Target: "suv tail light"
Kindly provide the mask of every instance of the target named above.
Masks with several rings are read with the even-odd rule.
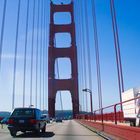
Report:
[[[37,120],[31,119],[30,122],[32,124],[36,124],[37,122]]]
[[[14,120],[13,119],[9,119],[8,124],[14,124]]]

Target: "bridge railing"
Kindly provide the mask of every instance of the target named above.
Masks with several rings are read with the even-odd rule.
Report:
[[[124,117],[124,111],[127,111],[125,110],[127,105],[128,107],[129,105],[129,109],[127,106],[127,110],[129,110],[128,112],[132,112],[133,111],[129,111],[133,109],[135,112],[136,114],[137,106],[135,105],[132,106],[131,103],[132,105],[132,101],[134,101],[133,104],[136,103],[137,98],[138,99],[140,99],[140,96],[137,97],[129,100],[127,100],[123,102],[119,102],[119,103],[108,106],[101,109],[95,110],[93,113],[89,114],[81,114],[76,116],[77,119],[81,119],[93,121],[101,121],[103,123],[105,121],[110,121],[115,123],[116,125],[119,122],[124,122],[126,121]],[[132,114],[130,113],[130,117]]]

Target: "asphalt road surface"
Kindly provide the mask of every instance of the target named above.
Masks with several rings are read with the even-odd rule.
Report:
[[[22,140],[24,139],[29,140],[39,139],[42,140],[46,139],[49,140],[103,140],[105,139],[99,136],[95,133],[89,130],[73,120],[69,120],[67,121],[63,121],[63,123],[54,123],[47,125],[46,129],[46,133],[41,133],[39,136],[34,134],[30,132],[25,134],[19,132],[18,134],[17,132],[17,137],[15,138],[11,137],[8,130],[6,128],[2,129],[0,127],[0,140],[16,140],[14,139],[19,140],[17,139]]]

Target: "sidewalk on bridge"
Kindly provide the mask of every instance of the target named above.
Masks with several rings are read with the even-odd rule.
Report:
[[[7,125],[1,125],[0,123],[0,133],[8,132]]]
[[[116,140],[140,140],[140,128],[138,127],[132,127],[125,125],[114,124],[108,123],[93,122],[86,120],[78,120],[78,122],[84,125],[90,129],[98,133],[104,134],[108,137],[110,134],[110,138]],[[113,135],[114,137],[114,138],[112,137]]]
[[[121,122],[117,121],[118,126],[119,125],[130,126],[130,122]],[[111,121],[104,121],[104,123],[113,124],[115,124],[115,122]],[[88,120],[88,121],[92,122],[96,122],[93,120]],[[95,121],[101,123],[103,121]]]
[[[80,122],[82,121],[76,121],[79,123],[90,130],[98,134],[107,140],[120,140],[120,138],[118,138],[112,135],[106,133],[102,131],[99,131],[93,127],[90,126],[85,124],[85,123]]]

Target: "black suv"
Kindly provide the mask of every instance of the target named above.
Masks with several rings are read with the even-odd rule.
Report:
[[[11,115],[8,122],[8,128],[10,132],[11,136],[15,137],[18,130],[19,131],[26,133],[24,132],[28,131],[32,131],[36,133],[39,133],[41,129],[43,133],[44,132],[45,132],[46,127],[46,123],[43,117],[42,118],[42,114],[40,110],[35,108],[16,108]]]

